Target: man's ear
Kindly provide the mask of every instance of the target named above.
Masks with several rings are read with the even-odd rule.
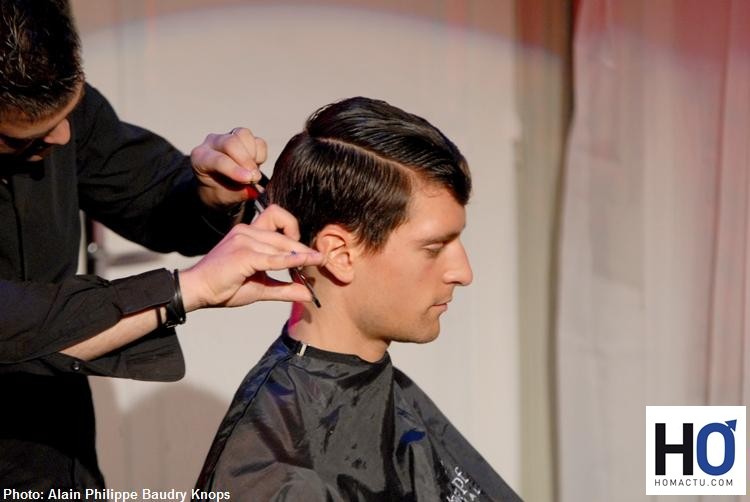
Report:
[[[354,274],[353,261],[359,253],[359,246],[355,237],[352,233],[340,225],[336,224],[329,224],[319,231],[315,238],[313,247],[323,254],[326,259],[325,263],[322,268],[338,281],[342,283],[347,284],[353,280]]]

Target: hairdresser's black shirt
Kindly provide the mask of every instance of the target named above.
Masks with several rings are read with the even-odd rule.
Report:
[[[189,160],[163,139],[145,130],[120,122],[107,101],[93,88],[87,85],[82,101],[70,115],[71,139],[67,145],[56,147],[43,162],[21,162],[0,155],[0,393],[0,488],[32,489],[103,486],[94,448],[94,415],[86,374],[166,381],[182,378],[185,363],[173,330],[160,330],[137,342],[91,362],[83,362],[59,353],[62,349],[94,335],[117,323],[121,316],[167,302],[173,295],[171,275],[164,269],[112,282],[93,276],[76,276],[80,235],[80,209],[118,233],[153,250],[199,254],[207,251],[220,237],[205,224]]]
[[[414,382],[393,366],[387,353],[380,362],[370,363],[355,356],[323,351],[298,343],[284,332],[242,382],[213,442],[197,484],[200,491],[228,492],[233,501],[434,501],[457,502],[480,501],[519,501],[518,496],[465,439]]]

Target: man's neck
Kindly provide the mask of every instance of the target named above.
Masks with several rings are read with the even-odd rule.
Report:
[[[336,304],[327,304],[318,309],[310,304],[294,303],[288,324],[289,335],[294,339],[300,341],[318,349],[339,353],[356,355],[365,361],[374,362],[379,361],[384,355],[389,345],[385,340],[369,338],[357,328],[348,316]]]

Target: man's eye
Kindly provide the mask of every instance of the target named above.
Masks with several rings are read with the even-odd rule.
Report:
[[[442,250],[444,248],[444,244],[440,243],[436,244],[433,244],[426,247],[425,248],[425,249],[430,255],[435,256],[439,254]]]

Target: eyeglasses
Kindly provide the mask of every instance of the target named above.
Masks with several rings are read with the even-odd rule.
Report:
[[[266,191],[266,187],[270,180],[265,174],[261,172],[261,178],[256,184],[248,186],[246,190],[250,195],[259,214],[268,207],[268,199]],[[289,271],[294,281],[302,283],[308,290],[312,297],[313,303],[317,308],[321,308],[321,304],[314,291],[309,281],[299,268],[290,268]]]
[[[39,135],[29,138],[17,138],[0,133],[0,140],[7,146],[13,150],[12,155],[15,157],[21,157],[28,158],[39,153],[52,145],[44,140],[57,126],[56,124],[54,127]]]

